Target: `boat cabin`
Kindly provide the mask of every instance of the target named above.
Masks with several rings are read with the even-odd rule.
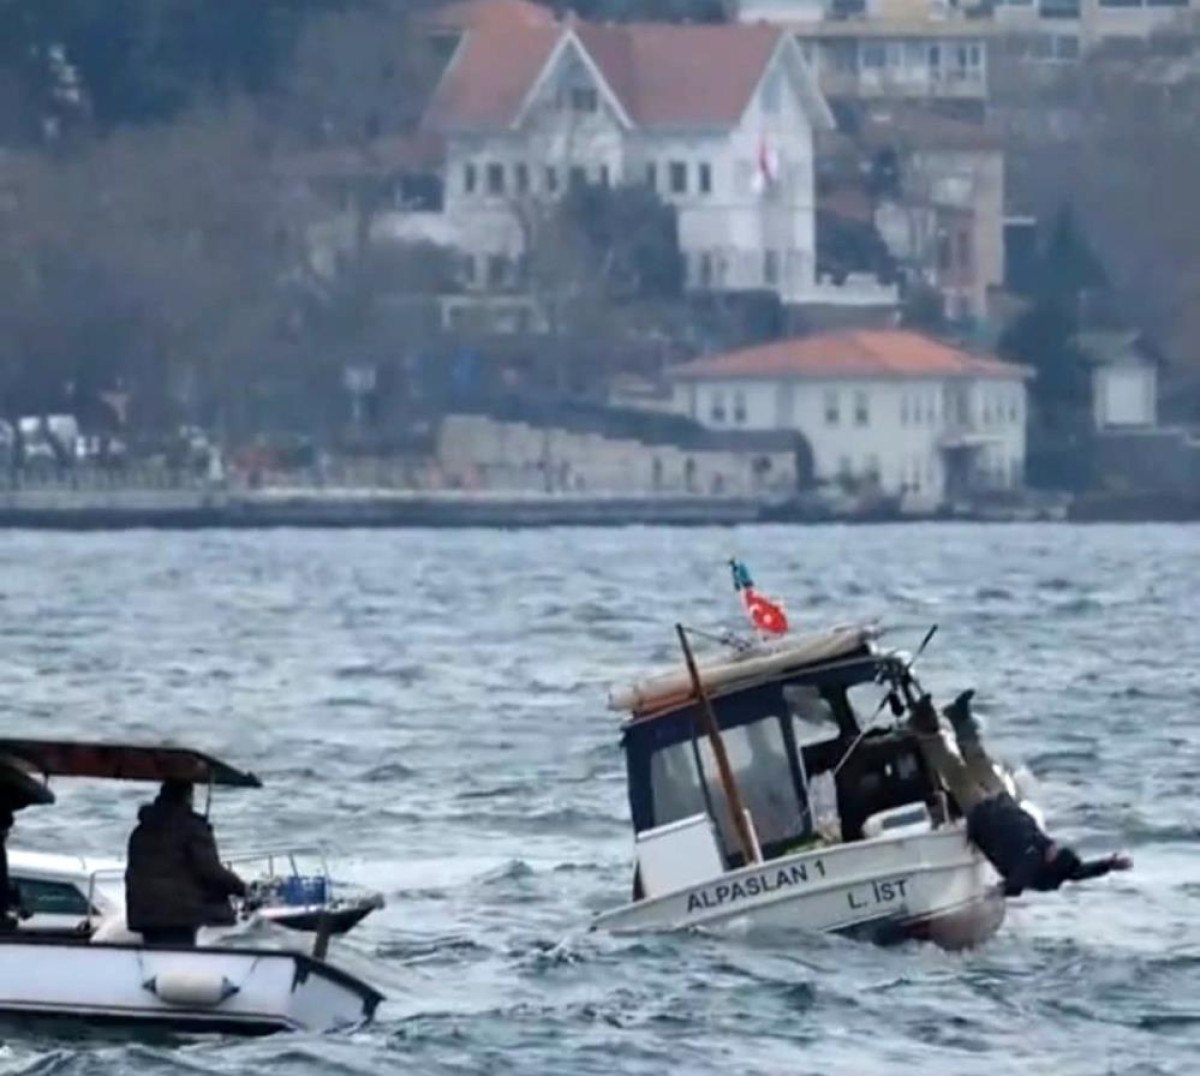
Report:
[[[748,820],[754,847],[766,861],[820,843],[856,841],[898,830],[929,829],[936,811],[946,809],[914,736],[903,727],[862,731],[891,687],[905,672],[905,656],[877,649],[869,632],[846,631],[757,654],[736,655],[721,663],[708,662],[700,672]],[[680,678],[668,675],[616,698],[634,711],[623,727],[631,815],[639,849],[635,899],[741,867],[746,862],[720,777],[717,761],[695,695],[680,691]]]

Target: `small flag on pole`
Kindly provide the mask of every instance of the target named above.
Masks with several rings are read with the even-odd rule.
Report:
[[[755,590],[753,582],[748,570],[743,562],[733,559],[730,563],[735,591],[740,592],[747,613],[755,628],[766,634],[777,635],[785,634],[788,630],[788,620],[782,607]]]

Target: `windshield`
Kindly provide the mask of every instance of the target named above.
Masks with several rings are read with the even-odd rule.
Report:
[[[753,723],[724,731],[722,737],[743,803],[749,812],[760,844],[764,846],[796,837],[806,831],[806,813],[792,771],[779,717],[771,716]],[[711,810],[724,848],[727,853],[740,851],[713,751],[707,737],[698,736],[694,742],[685,742],[657,751],[651,761],[655,826]]]

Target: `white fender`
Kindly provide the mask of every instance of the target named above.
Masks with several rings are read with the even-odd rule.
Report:
[[[158,973],[143,984],[143,988],[151,992],[168,1004],[186,1007],[213,1007],[219,1005],[238,992],[238,987],[222,975],[179,969],[170,969]]]

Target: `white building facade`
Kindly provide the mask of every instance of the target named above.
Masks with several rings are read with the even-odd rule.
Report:
[[[778,343],[685,364],[672,371],[675,409],[714,429],[799,430],[810,445],[817,481],[875,485],[883,493],[902,497],[906,507],[929,510],[959,496],[1018,489],[1023,483],[1026,440],[1026,371],[1020,367],[968,354],[917,334],[900,331],[860,331],[829,334]]]
[[[787,302],[804,301],[815,288],[814,131],[833,129],[833,119],[795,40],[781,29],[764,26],[600,26],[570,21],[538,26],[479,27],[467,31],[435,97],[427,124],[445,138],[445,217],[467,261],[467,282],[482,290],[520,285],[525,260],[540,240],[549,207],[572,183],[647,184],[677,210],[680,244],[689,288],[723,290],[768,289]]]

